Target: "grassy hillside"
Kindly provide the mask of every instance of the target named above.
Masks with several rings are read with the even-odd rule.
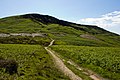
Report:
[[[27,15],[22,15],[18,16],[8,17],[0,19],[0,33],[32,33],[43,33],[47,34],[46,38],[52,38],[56,40],[55,44],[67,44],[71,45],[88,46],[120,46],[120,36],[116,34],[109,32],[103,29],[96,26],[84,25],[77,24],[61,20],[58,19],[47,15],[31,14],[25,14]]]
[[[38,44],[42,46],[48,46],[51,40],[49,38],[45,37],[37,37],[23,36],[11,36],[7,37],[1,37],[0,39],[0,43],[5,44],[35,44],[33,45]]]
[[[11,75],[7,74],[4,68],[0,68],[0,79],[19,79],[17,80],[25,79],[38,80],[36,79],[45,80],[56,80],[63,79],[67,80],[68,78],[66,77],[54,67],[51,57],[47,54],[43,47],[48,46],[51,40],[53,39],[56,41],[52,44],[55,46],[51,47],[51,48],[57,52],[66,59],[70,59],[74,61],[77,64],[84,67],[92,70],[96,72],[102,76],[113,80],[118,80],[120,79],[119,74],[120,76],[120,55],[119,57],[120,52],[119,47],[120,49],[120,35],[113,33],[110,32],[96,26],[78,24],[66,21],[60,20],[51,16],[46,15],[34,14],[24,14],[26,15],[21,15],[8,17],[0,19],[0,61],[2,58],[10,60],[11,59],[15,60],[18,64],[18,74]],[[89,80],[89,77],[82,74],[72,66],[69,66],[73,71],[84,78],[82,79]],[[17,33],[22,33],[30,35],[34,33],[40,34],[42,36],[34,36],[36,37],[23,35],[16,36],[10,34],[19,34]],[[6,37],[2,35],[10,35]]]

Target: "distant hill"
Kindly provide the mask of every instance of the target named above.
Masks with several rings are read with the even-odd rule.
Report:
[[[65,45],[67,44],[72,45],[89,46],[120,46],[120,36],[118,34],[112,33],[99,27],[91,25],[88,25],[78,24],[66,21],[57,19],[57,18],[48,15],[34,14],[26,14],[22,15],[14,16],[3,18],[0,19],[0,33],[4,34],[17,33],[39,33],[46,34],[46,36],[45,37],[50,39],[51,38],[55,39],[57,41],[53,44]],[[3,39],[4,40],[8,39],[6,37],[6,39],[2,37],[1,40],[2,42],[0,43],[4,43]],[[10,38],[9,36],[10,40],[11,40],[11,35]],[[12,43],[14,43],[13,41]]]

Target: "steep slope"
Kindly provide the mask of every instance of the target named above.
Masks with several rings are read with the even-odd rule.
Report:
[[[0,19],[0,33],[45,33],[47,36],[47,38],[50,37],[55,39],[57,41],[53,44],[67,44],[74,45],[91,46],[120,46],[119,42],[120,44],[120,36],[116,34],[110,32],[96,26],[88,25],[83,25],[69,22],[61,20],[58,19],[51,16],[46,15],[34,14],[24,14],[26,15],[22,15],[16,16],[8,17]]]

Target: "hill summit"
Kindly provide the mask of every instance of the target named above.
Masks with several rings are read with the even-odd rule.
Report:
[[[31,19],[34,21],[39,22],[41,22],[45,24],[59,24],[59,25],[72,27],[76,29],[85,31],[90,32],[89,29],[90,30],[92,29],[96,29],[99,30],[103,32],[108,32],[109,34],[109,31],[107,31],[101,28],[94,25],[90,25],[78,24],[66,21],[57,19],[57,18],[47,15],[35,14],[24,14],[26,15],[21,15],[21,17]],[[86,29],[88,28],[89,30],[88,30]],[[87,28],[86,28],[84,27],[88,27]],[[94,32],[93,31],[93,33],[94,33]],[[97,32],[96,33],[97,35]],[[99,32],[98,31],[98,33],[99,33]]]
[[[4,32],[5,36],[7,33],[9,37],[14,36],[9,34],[12,34],[10,33],[16,34],[14,33],[24,34],[22,33],[30,35],[34,33],[35,34],[42,35],[41,37],[47,38],[48,39],[53,38],[57,41],[53,44],[65,44],[63,45],[67,44],[74,45],[91,46],[120,46],[119,42],[120,44],[120,36],[118,34],[112,33],[97,26],[89,25],[78,24],[62,20],[60,20],[54,17],[48,15],[34,14],[26,14],[22,15],[14,16],[3,18],[0,19],[0,33],[3,34]],[[1,41],[5,41],[3,39],[3,37]],[[36,41],[35,39],[34,43]]]

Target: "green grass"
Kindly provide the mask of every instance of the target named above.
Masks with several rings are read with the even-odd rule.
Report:
[[[37,16],[31,14],[28,18],[24,18],[21,16],[16,16],[8,17],[0,19],[0,33],[8,33],[6,34],[13,33],[43,33],[47,34],[43,37],[34,37],[20,36],[0,37],[0,48],[0,57],[2,56],[3,58],[8,59],[13,59],[17,61],[19,65],[18,70],[19,75],[15,74],[11,76],[9,74],[5,73],[4,74],[4,69],[0,69],[0,79],[15,79],[22,80],[20,79],[29,80],[34,80],[38,79],[43,80],[50,80],[69,79],[63,75],[54,67],[53,63],[51,58],[43,48],[42,46],[46,46],[50,43],[51,39],[55,39],[54,45],[57,45],[52,47],[52,49],[61,54],[66,59],[71,59],[75,62],[81,66],[91,69],[104,77],[110,78],[110,79],[114,80],[118,80],[120,79],[119,74],[120,76],[120,49],[119,51],[120,43],[120,36],[113,33],[111,33],[100,28],[94,26],[80,25],[74,24],[72,23],[62,22],[58,20],[48,16],[42,16],[41,18],[37,18],[41,15],[35,15]],[[77,74],[82,77],[86,80],[88,79],[89,80],[89,78],[82,74],[78,71],[72,66],[66,63],[67,66]],[[79,35],[87,35],[85,34],[95,37],[97,40],[92,39],[88,38],[83,38]],[[36,56],[33,56],[32,53],[35,53]],[[28,45],[28,44],[32,44],[33,45]],[[41,62],[40,58],[42,58]],[[59,23],[54,23],[57,22]]]
[[[77,75],[80,77],[84,80],[92,80],[89,76],[83,73],[83,71],[78,70],[76,67],[70,64],[65,61],[65,63],[64,61],[65,65]],[[65,60],[70,60],[68,59],[67,59]]]
[[[14,17],[9,17],[0,19],[0,33],[45,33],[49,36],[46,37],[52,38],[56,40],[55,44],[63,45],[64,44],[70,45],[87,46],[116,46],[116,47],[120,46],[120,36],[114,34],[103,30],[97,27],[82,26],[73,24],[68,24],[72,26],[66,26],[58,24],[52,23],[47,24],[46,22],[46,24],[36,20],[32,20],[31,18],[24,18],[20,16],[12,16]],[[88,39],[80,37],[80,35],[84,35],[82,34],[86,34],[94,36],[99,40],[97,40]],[[41,18],[40,20],[42,20]],[[77,28],[74,28],[75,27]],[[7,39],[6,40],[7,42]]]
[[[110,44],[109,44],[102,41],[93,40],[81,38],[81,37],[73,35],[66,35],[68,36],[56,37],[55,39],[55,43],[53,44],[57,45],[70,45],[83,46],[115,46]],[[61,43],[62,44],[60,44],[60,43]]]
[[[3,57],[5,59],[14,59],[18,64],[18,74],[9,75],[8,73],[5,73],[4,69],[1,68],[0,71],[0,80],[15,80],[13,79],[18,80],[59,80],[63,79],[66,80],[70,80],[65,76],[59,71],[58,71],[54,65],[52,58],[49,55],[42,46],[38,45],[30,45],[14,44],[0,44],[0,57]]]
[[[33,45],[38,44],[42,46],[48,46],[51,40],[47,37],[37,37],[23,36],[11,36],[9,37],[1,37],[0,39],[0,43],[5,44],[35,44]]]
[[[44,25],[41,23],[41,25],[35,22],[34,22],[30,19],[25,19],[18,16],[14,17],[11,17],[0,19],[0,32],[3,33],[17,33],[15,32],[19,33],[23,33],[21,32],[25,33],[23,32],[28,33],[39,32]]]
[[[59,53],[60,53],[60,55],[64,56],[64,58],[70,59],[77,63],[79,65],[83,67],[85,67],[92,70],[96,72],[102,76],[106,78],[108,78],[114,80],[119,80],[120,78],[119,74],[120,76],[120,48],[118,47],[97,47],[81,46],[63,45],[59,46],[57,45],[55,46],[50,47],[55,51]]]

